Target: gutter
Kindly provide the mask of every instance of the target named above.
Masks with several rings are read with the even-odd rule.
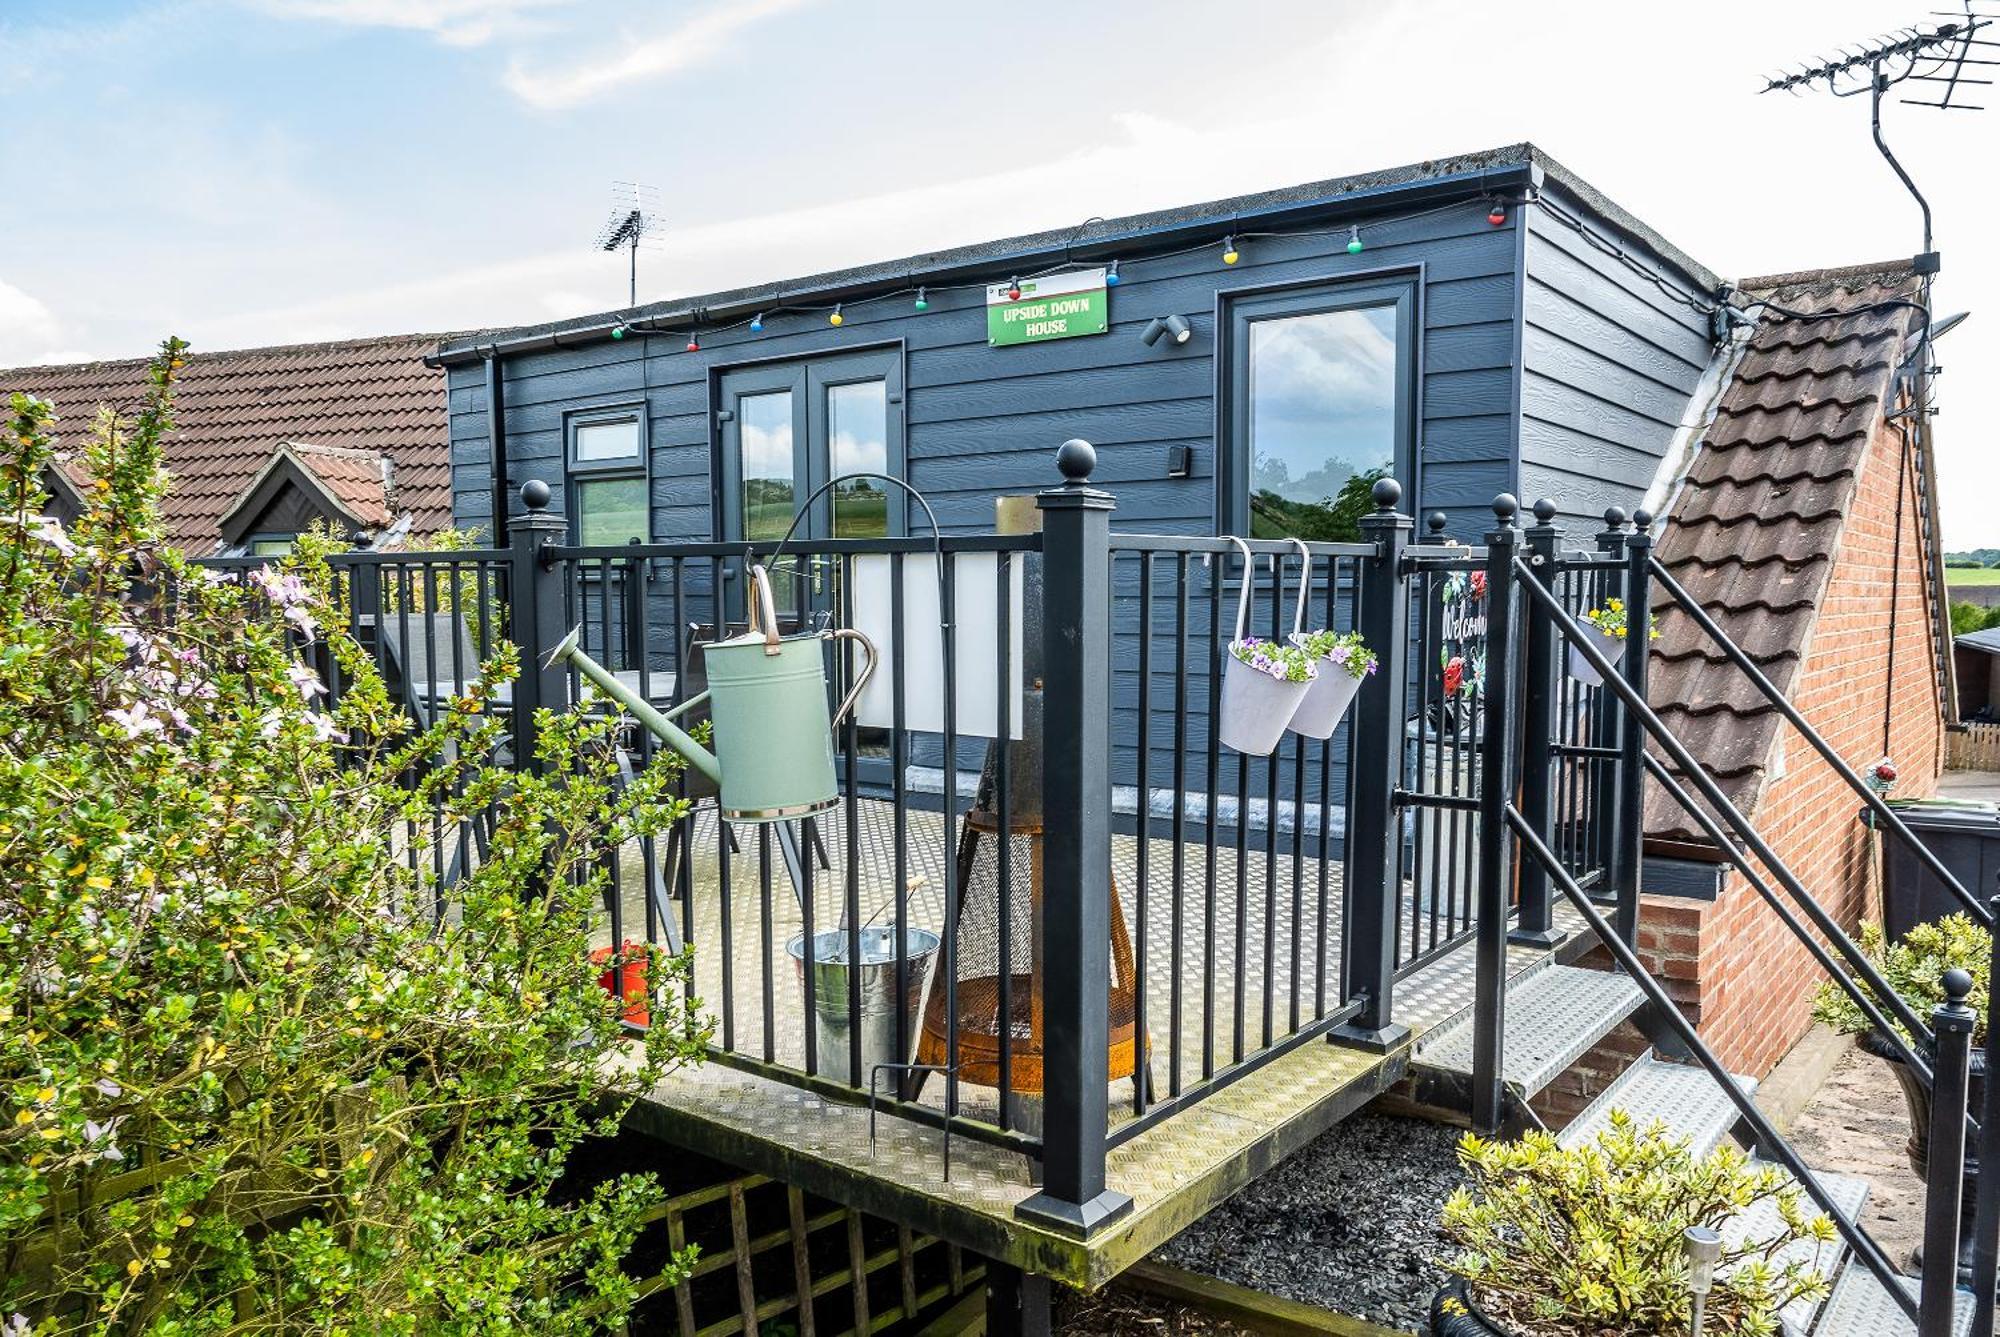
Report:
[[[938,286],[1060,258],[1083,264],[1109,259],[1137,243],[1165,247],[1258,227],[1280,228],[1318,220],[1335,221],[1381,211],[1385,203],[1421,206],[1540,188],[1545,173],[1537,162],[1524,162],[1356,191],[1308,201],[1287,203],[1092,237],[1088,242],[1068,245],[1053,240],[1016,250],[974,256],[926,267],[876,265],[836,272],[814,287],[737,289],[660,308],[633,308],[623,317],[603,317],[569,328],[472,343],[424,356],[426,367],[449,368],[526,353],[577,347],[609,340],[613,329],[689,322],[719,323],[784,306],[858,302],[928,282]]]

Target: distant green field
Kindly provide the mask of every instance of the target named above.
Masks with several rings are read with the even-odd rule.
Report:
[[[2000,568],[1966,568],[1946,567],[1945,572],[1947,586],[1983,586],[2000,584]]]

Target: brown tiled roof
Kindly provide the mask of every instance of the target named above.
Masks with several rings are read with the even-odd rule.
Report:
[[[393,503],[398,500],[400,488],[391,458],[375,451],[344,450],[305,443],[292,443],[291,450],[345,507],[370,527],[387,525],[394,517]]]
[[[163,511],[174,540],[197,555],[211,550],[219,538],[218,523],[283,442],[304,442],[393,460],[399,507],[412,513],[411,532],[421,535],[450,528],[451,490],[444,374],[422,363],[441,335],[402,336],[191,355],[176,390],[175,427],[165,446],[170,488]],[[129,412],[143,397],[147,359],[0,369],[0,397],[17,390],[55,401],[66,445],[80,447],[101,404]],[[334,486],[360,486],[357,467],[327,465],[355,482],[338,484],[315,462],[314,471]],[[376,476],[376,506],[382,505]]]
[[[1918,315],[1905,307],[1814,321],[1784,321],[1766,316],[1754,331],[1674,503],[1656,551],[1660,562],[1787,695],[1806,655],[1868,447]],[[1653,604],[1658,630],[1649,677],[1650,703],[1735,804],[1747,813],[1756,808],[1781,721],[1773,708],[1688,617],[1658,593]],[[1914,295],[1918,284],[1905,262],[1746,281],[1750,295],[1801,311],[1842,310]],[[1692,821],[1665,792],[1653,787],[1648,798],[1646,833],[1655,838],[1703,840]]]

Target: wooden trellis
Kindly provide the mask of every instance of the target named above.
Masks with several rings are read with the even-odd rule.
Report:
[[[664,1270],[641,1282],[631,1332],[672,1332],[679,1337],[727,1337],[731,1334],[794,1334],[798,1337],[845,1337],[882,1332],[960,1296],[984,1280],[984,1266],[968,1263],[959,1247],[809,1196],[766,1176],[748,1174],[681,1193],[652,1210],[652,1222],[664,1225],[665,1244],[674,1255],[694,1243],[701,1251],[688,1277],[671,1286]],[[670,1319],[653,1302],[671,1292]]]

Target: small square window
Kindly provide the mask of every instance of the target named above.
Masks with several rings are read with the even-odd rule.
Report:
[[[266,536],[253,539],[249,547],[250,554],[256,556],[281,557],[291,555],[296,545],[296,536]]]
[[[647,481],[642,476],[599,479],[580,478],[572,482],[579,543],[584,546],[622,545],[635,541],[645,542],[648,537]]]
[[[628,461],[638,459],[640,443],[639,424],[635,417],[612,420],[582,423],[574,428],[573,458],[578,462]]]

